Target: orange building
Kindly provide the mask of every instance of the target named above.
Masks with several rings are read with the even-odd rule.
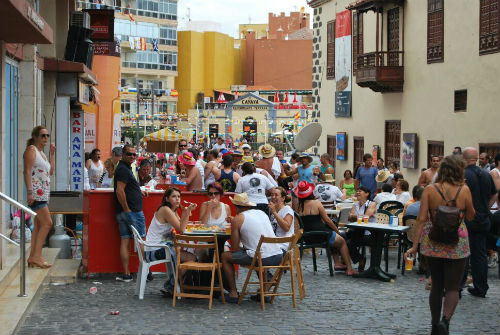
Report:
[[[312,32],[310,26],[309,13],[291,12],[289,17],[282,13],[279,17],[269,12],[269,33],[268,38],[256,39],[255,31],[246,31],[243,50],[245,57],[243,73],[243,84],[253,86],[271,86],[277,89],[312,89]]]

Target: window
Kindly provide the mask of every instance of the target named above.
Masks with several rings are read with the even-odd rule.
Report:
[[[428,10],[427,37],[427,63],[444,62],[444,54],[443,50],[444,42],[444,15],[443,4],[444,0],[428,0]]]
[[[442,159],[444,155],[444,142],[440,141],[428,141],[427,144],[427,167],[430,167],[431,161],[431,157],[432,155],[436,155],[438,156]]]
[[[336,136],[327,135],[327,152],[330,157],[331,162],[334,167],[337,165],[335,164],[336,158]],[[334,172],[333,178],[335,178],[335,169]]]
[[[335,78],[335,20],[334,20],[327,23],[327,72],[326,79],[330,80]]]
[[[401,131],[401,121],[398,120],[394,121],[385,121],[385,161],[388,166],[392,162],[400,163],[400,153]]]
[[[494,159],[496,155],[500,152],[500,143],[479,143],[479,152],[481,153],[486,152],[492,160]]]
[[[480,22],[479,53],[481,55],[498,52],[500,51],[499,37],[500,33],[500,0],[480,0]]]
[[[354,75],[356,75],[357,65],[357,56],[363,54],[363,14],[358,12],[353,15],[353,30],[352,34],[353,54],[353,58],[352,62],[353,62]]]
[[[454,111],[457,112],[465,112],[467,108],[467,90],[456,90],[454,94]]]

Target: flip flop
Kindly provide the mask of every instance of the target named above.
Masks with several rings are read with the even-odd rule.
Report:
[[[344,273],[348,276],[351,276],[355,274],[356,274],[360,273],[356,270],[352,269],[351,271],[346,271],[346,273]]]
[[[347,266],[343,265],[345,266],[334,266],[334,270],[337,271],[345,271],[347,270]]]

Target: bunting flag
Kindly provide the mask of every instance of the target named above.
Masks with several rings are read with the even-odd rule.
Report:
[[[300,112],[296,112],[294,116],[294,118],[295,120],[299,120],[300,118]]]
[[[159,52],[158,45],[158,41],[157,39],[153,39],[152,42],[153,51]]]

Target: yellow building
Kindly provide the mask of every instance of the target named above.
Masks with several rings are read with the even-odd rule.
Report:
[[[251,31],[255,32],[256,36],[256,39],[268,38],[269,25],[267,23],[265,24],[240,24],[239,27],[239,39],[243,40],[247,38],[246,37],[247,32]]]
[[[229,91],[231,85],[242,82],[241,59],[240,49],[234,47],[234,39],[228,35],[217,32],[180,31],[178,34],[178,46],[179,50],[178,69],[178,77],[176,78],[175,85],[179,93],[178,106],[178,112],[180,117],[186,117],[189,109],[194,108],[199,99],[202,104],[204,100],[199,97],[209,96],[213,98],[214,90],[224,90]]]

